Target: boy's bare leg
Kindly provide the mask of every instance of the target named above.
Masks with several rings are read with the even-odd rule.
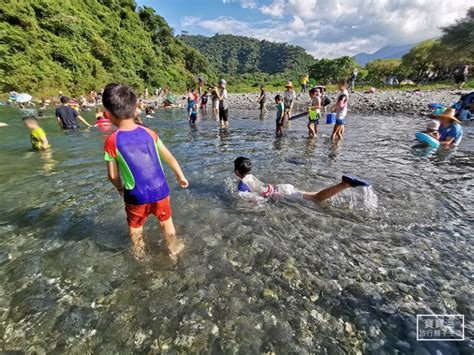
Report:
[[[159,221],[159,223],[163,233],[163,237],[165,244],[165,246],[170,256],[174,257],[178,255],[184,249],[184,245],[183,241],[177,238],[175,229],[172,218],[167,219],[169,220],[163,221]]]
[[[132,244],[132,250],[133,256],[137,259],[141,259],[144,257],[145,253],[145,246],[144,239],[143,226],[138,228],[130,227],[129,228],[129,234]]]
[[[348,188],[351,188],[351,185],[347,182],[343,181],[338,184],[325,189],[320,191],[320,192],[315,193],[309,192],[304,192],[303,194],[303,198],[310,201],[317,202],[321,202],[331,198],[332,197],[337,194]]]

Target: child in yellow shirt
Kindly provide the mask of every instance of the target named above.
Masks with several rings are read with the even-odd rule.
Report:
[[[31,130],[30,137],[32,146],[34,150],[38,151],[45,150],[49,150],[50,146],[45,133],[43,129],[39,125],[37,118],[34,116],[25,116],[23,120],[26,127]]]

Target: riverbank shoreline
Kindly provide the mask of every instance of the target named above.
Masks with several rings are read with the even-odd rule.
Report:
[[[402,114],[407,115],[422,115],[429,114],[428,104],[433,103],[440,103],[448,106],[458,101],[461,96],[472,91],[471,89],[465,90],[454,89],[450,90],[433,90],[423,91],[419,90],[411,91],[381,91],[372,94],[360,92],[349,93],[349,112],[358,114],[371,115],[379,114],[386,115]],[[259,95],[254,93],[229,93],[227,101],[230,110],[236,109],[259,110],[258,99]],[[309,103],[309,95],[297,92],[297,98],[294,104],[293,113],[305,111]],[[274,97],[283,92],[267,92],[266,108],[269,110],[274,110]],[[177,98],[175,107],[186,108],[186,97],[180,94]],[[152,105],[156,103],[160,106],[165,98],[161,97],[157,99],[146,99],[144,102]],[[337,92],[326,93],[333,103],[337,97]],[[210,110],[210,99],[207,106]]]

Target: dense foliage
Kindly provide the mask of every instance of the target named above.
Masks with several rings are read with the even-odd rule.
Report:
[[[271,74],[284,73],[300,74],[304,75],[315,60],[312,56],[305,51],[302,47],[256,39],[240,36],[215,34],[213,37],[182,35],[181,39],[204,54],[215,69],[221,74],[234,75],[259,72]]]
[[[14,90],[45,94],[57,94],[58,90],[73,93],[82,93],[102,87],[111,80],[126,82],[141,90],[146,86],[150,88],[169,85],[175,88],[183,88],[195,79],[195,74],[201,73],[212,75],[207,60],[197,51],[177,39],[165,20],[148,7],[138,8],[133,0],[31,0],[27,1],[11,0],[4,0],[0,9],[0,93]]]
[[[472,7],[468,10],[466,18],[462,19],[455,24],[442,29],[444,34],[441,40],[442,44],[449,46],[455,51],[465,57],[471,58],[471,61],[474,57],[474,7]]]
[[[311,66],[310,71],[311,77],[315,79],[319,83],[325,84],[334,83],[341,79],[345,79],[349,78],[353,70],[359,66],[355,61],[355,59],[347,56],[331,59],[324,59],[318,60],[315,64]]]

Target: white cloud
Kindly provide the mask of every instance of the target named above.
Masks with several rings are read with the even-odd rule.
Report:
[[[225,4],[230,3],[236,3],[236,2],[240,3],[241,7],[248,9],[253,9],[257,8],[257,4],[256,0],[223,0],[221,1]]]
[[[316,57],[335,57],[343,55],[353,55],[363,51],[369,52],[374,51],[385,45],[391,45],[414,43],[441,35],[440,27],[454,23],[456,19],[464,17],[473,0],[350,0],[279,0],[273,0],[269,3],[256,0],[222,0],[225,2],[238,1],[242,7],[260,12],[264,17],[259,23],[253,23],[230,17],[220,17],[210,20],[204,20],[193,17],[184,17],[180,24],[185,28],[197,27],[221,33],[229,33],[248,36],[272,41],[285,42],[302,46]]]
[[[283,17],[285,10],[286,4],[285,0],[275,0],[269,5],[265,6],[261,6],[258,8],[263,14],[276,17]]]

